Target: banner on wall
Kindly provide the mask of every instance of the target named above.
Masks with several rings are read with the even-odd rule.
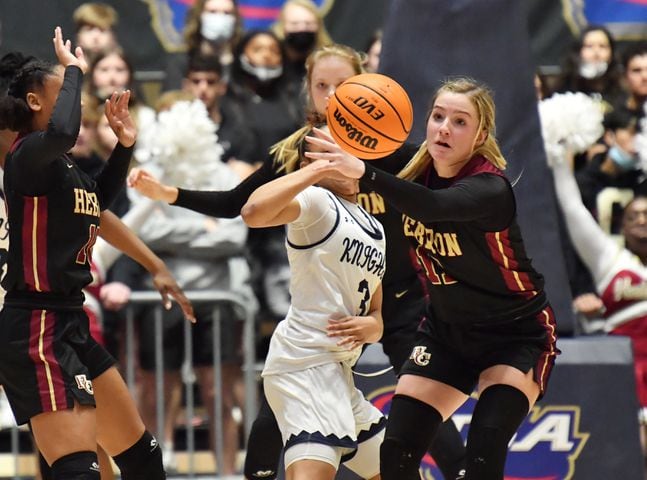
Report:
[[[184,28],[188,11],[196,0],[141,0],[149,5],[153,29],[167,52],[182,52],[183,46],[182,32]],[[239,0],[238,5],[243,21],[245,30],[258,29],[267,29],[275,22],[278,17],[285,0]],[[335,0],[313,0],[324,16],[329,11]]]
[[[575,36],[579,36],[582,29],[589,25],[603,25],[607,27],[618,41],[629,41],[647,39],[647,0],[562,0],[564,19]]]

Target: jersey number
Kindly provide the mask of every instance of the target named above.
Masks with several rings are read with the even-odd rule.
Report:
[[[359,283],[358,292],[364,294],[364,296],[360,303],[359,309],[360,311],[359,315],[362,316],[366,315],[368,311],[368,302],[370,298],[370,293],[368,281],[364,279]]]
[[[92,250],[95,243],[97,239],[98,231],[98,226],[92,223],[89,227],[89,236],[88,240],[85,244],[79,251],[77,254],[76,261],[77,264],[85,264],[91,261]]]
[[[457,282],[453,278],[441,270],[440,266],[437,267],[434,261],[423,252],[420,251],[421,247],[419,246],[416,250],[416,255],[425,270],[426,275],[431,284],[436,285],[449,285]],[[436,270],[440,268],[440,273]]]

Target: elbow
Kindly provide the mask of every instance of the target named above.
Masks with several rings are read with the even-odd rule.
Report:
[[[259,205],[254,202],[247,202],[242,208],[240,213],[242,218],[246,225],[252,228],[256,228],[263,227],[264,225],[261,217]]]

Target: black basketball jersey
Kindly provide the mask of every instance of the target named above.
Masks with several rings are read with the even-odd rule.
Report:
[[[5,304],[27,308],[81,308],[83,297],[80,290],[91,281],[90,267],[92,248],[98,234],[101,208],[108,207],[124,184],[132,149],[118,144],[96,181],[87,176],[66,153],[75,144],[80,125],[82,72],[77,66],[67,66],[63,82],[46,130],[22,135],[16,140],[5,161],[4,186],[9,222],[9,250],[6,276],[1,283],[7,292]]]
[[[432,166],[421,182],[434,189],[453,188],[469,192],[476,199],[507,216],[510,211],[511,217],[504,228],[490,228],[490,219],[480,219],[475,211],[476,218],[421,223],[409,217],[405,218],[403,225],[404,233],[414,244],[416,255],[423,267],[428,280],[432,313],[445,321],[455,323],[499,323],[511,321],[540,311],[546,304],[542,275],[535,271],[526,252],[516,218],[512,188],[501,172],[483,157],[475,157],[463,168],[457,177],[449,180],[438,178]],[[498,193],[488,191],[493,185]],[[505,182],[505,187],[501,188],[501,182]]]
[[[418,185],[391,177],[369,167],[361,182],[366,186],[371,186],[385,195],[395,206],[406,214],[402,225],[404,236],[410,240],[428,281],[430,314],[448,323],[502,323],[539,312],[546,304],[542,276],[534,270],[526,253],[516,219],[514,195],[510,184],[500,171],[483,157],[474,157],[453,179],[438,178],[432,164],[418,180]]]
[[[70,158],[64,155],[50,164],[49,173],[57,186],[45,196],[24,196],[14,187],[12,171],[16,168],[14,153],[9,153],[5,166],[5,190],[10,228],[10,243],[7,274],[2,283],[10,298],[22,297],[21,293],[51,293],[57,296],[73,296],[80,297],[81,289],[91,281],[90,265],[92,248],[96,240],[99,228],[100,206],[96,191],[96,183],[80,170]]]

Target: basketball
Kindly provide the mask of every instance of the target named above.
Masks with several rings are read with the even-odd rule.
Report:
[[[410,133],[413,120],[413,109],[407,93],[394,79],[381,74],[367,73],[354,76],[339,85],[334,94],[329,100],[326,113],[328,125],[331,135],[342,149],[358,158],[366,160],[381,158],[397,150],[404,142]]]

